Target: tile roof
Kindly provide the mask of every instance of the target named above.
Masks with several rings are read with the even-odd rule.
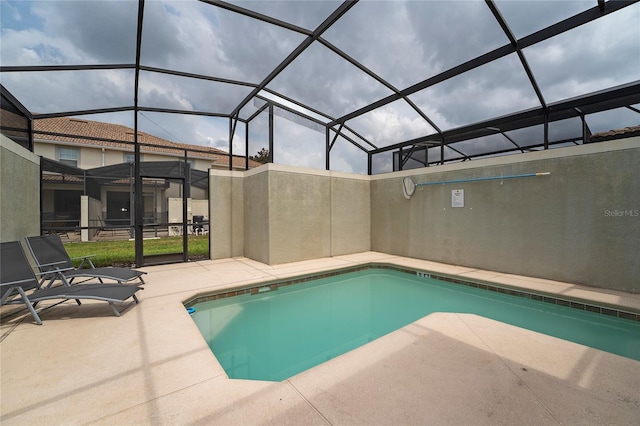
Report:
[[[640,136],[640,125],[636,126],[632,126],[619,129],[596,133],[591,136],[590,139],[591,142],[599,142],[601,141],[617,139],[635,136]]]
[[[133,150],[134,130],[126,126],[69,117],[57,117],[34,120],[34,139],[56,142],[64,142],[105,147],[119,148],[128,151]],[[197,145],[178,143],[166,140],[144,132],[138,131],[138,142],[144,144],[151,144],[155,146],[141,146],[141,152],[157,152],[183,155],[184,149],[201,151],[197,152],[191,151],[188,157],[210,159],[215,166],[224,167],[229,165],[229,157],[227,152],[214,148]],[[245,168],[245,158],[240,156],[233,156],[233,168]],[[258,167],[260,163],[250,160],[250,167]]]
[[[46,172],[42,174],[42,181],[51,182],[77,183],[82,183],[85,181],[82,177],[65,174],[50,174]]]

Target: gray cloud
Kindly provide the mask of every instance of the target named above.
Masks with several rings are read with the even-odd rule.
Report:
[[[296,25],[309,30],[313,30],[340,5],[343,1],[335,0],[297,1],[287,0],[249,1],[241,0],[229,2],[244,8]]]
[[[143,63],[181,71],[256,83],[261,81],[301,40],[301,36],[275,26],[247,18],[238,14],[197,2],[149,2],[149,8],[145,7],[145,19],[143,39]]]
[[[45,23],[45,32],[55,34],[59,38],[66,40],[82,53],[88,62],[111,63],[130,63],[135,62],[137,10],[137,2],[101,2],[87,1],[71,2],[50,1],[34,3],[33,10]]]
[[[599,90],[640,79],[640,4],[635,4],[620,12],[615,13],[576,29],[570,33],[566,33],[524,50],[526,56],[548,103]]]
[[[133,82],[134,74],[133,70],[115,70],[101,71],[67,71],[51,73],[42,72],[20,73],[22,74],[10,73],[2,76],[2,82],[30,111],[38,113],[48,113],[102,108],[119,107],[126,105],[133,105]]]
[[[389,90],[323,46],[316,42],[306,50],[284,71],[270,83],[268,87],[295,99],[302,101],[315,108],[328,113],[333,116],[339,116],[373,101],[390,94]]]
[[[405,2],[360,2],[326,34],[326,38],[398,88],[402,88],[421,81],[441,72],[448,67],[454,66],[509,42],[483,2],[469,2],[409,1]]]
[[[523,1],[505,0],[495,0],[499,10],[508,23],[511,30],[518,39],[523,37],[595,6],[596,1],[590,0],[577,0],[565,1],[543,0],[527,0]]]
[[[361,1],[322,36],[401,89],[507,43],[506,37],[483,1]],[[304,39],[302,35],[199,2],[147,1],[145,5],[142,64],[258,83]],[[2,1],[2,48],[0,55],[3,65],[77,64],[134,62],[138,2],[82,1],[12,2]],[[548,103],[640,79],[640,4],[635,4],[579,29],[523,50]],[[540,105],[517,57],[512,55],[409,96],[440,128],[447,129]],[[387,96],[391,92],[316,41],[270,84],[269,88],[337,117]],[[23,73],[2,75],[2,83],[33,112],[54,112],[70,110],[126,106],[133,105],[133,71],[91,72]],[[249,88],[142,72],[140,90],[140,105],[228,113],[250,92]],[[380,147],[434,132],[432,128],[403,101],[396,101],[347,123]],[[518,38],[593,6],[596,1],[497,1],[497,5]],[[316,145],[322,147],[325,139],[282,119],[276,120],[276,159],[299,165],[324,166],[324,159],[318,156]],[[211,120],[181,115],[153,116],[155,121],[185,142],[222,148],[228,146],[228,119]],[[239,2],[240,6],[314,30],[341,2],[299,1]],[[366,155],[340,138],[331,153],[331,163],[335,170],[366,172]],[[597,129],[638,123],[637,115],[611,113],[588,118]],[[250,154],[268,145],[266,113],[250,124]],[[374,169],[389,170],[391,155],[374,156]],[[158,125],[146,122],[145,131],[169,138]],[[572,133],[574,125],[558,123],[554,134]],[[475,147],[504,143],[496,138],[475,142]],[[534,140],[537,130],[526,130],[520,134]],[[244,117],[255,111],[254,105],[248,105]],[[238,130],[238,138],[243,145],[244,130]],[[301,139],[314,140],[307,145]]]
[[[431,111],[436,113],[432,118],[443,130],[469,124],[516,111],[526,109],[540,105],[533,89],[518,59],[514,54],[439,84],[410,96],[429,116]]]
[[[237,106],[239,102],[247,96],[251,90],[250,87],[190,78],[147,72],[140,72],[140,90],[139,101],[141,106],[211,112],[215,113],[228,114]]]

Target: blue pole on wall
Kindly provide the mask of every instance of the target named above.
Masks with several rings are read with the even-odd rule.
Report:
[[[475,182],[479,181],[500,180],[508,179],[532,177],[547,176],[551,174],[550,172],[537,172],[533,173],[529,173],[512,175],[507,175],[486,177],[463,179],[443,181],[415,183],[410,177],[405,177],[403,180],[403,194],[408,200],[413,194],[416,187],[432,185],[441,185],[454,183]]]

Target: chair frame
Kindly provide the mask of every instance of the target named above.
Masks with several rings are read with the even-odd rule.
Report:
[[[3,274],[3,280],[8,276],[16,275],[16,279],[0,282],[2,291],[0,299],[0,305],[25,304],[37,324],[42,326],[42,321],[35,307],[40,301],[62,299],[58,302],[41,310],[49,309],[68,300],[75,300],[77,304],[81,305],[80,299],[98,300],[107,302],[116,316],[120,317],[122,312],[130,306],[140,302],[135,293],[143,288],[139,286],[124,286],[117,284],[91,284],[70,286],[64,279],[62,287],[55,287],[41,288],[40,282],[36,276],[50,273],[62,274],[67,268],[56,268],[55,264],[61,264],[65,262],[57,262],[47,265],[52,268],[45,272],[38,273],[34,272],[25,254],[21,244],[17,241],[1,243],[3,254],[12,253],[18,257],[7,260],[12,264],[3,264],[2,269],[6,268],[11,272]],[[115,303],[122,303],[131,296],[132,300],[119,310]],[[112,296],[100,295],[100,291],[110,293]],[[124,294],[128,297],[117,297],[117,293]],[[25,291],[34,290],[28,296]],[[6,263],[6,259],[0,259]]]
[[[146,272],[128,268],[96,268],[91,259],[94,255],[89,255],[76,258],[70,258],[59,236],[50,235],[27,237],[25,241],[34,259],[39,270],[44,273],[41,284],[48,280],[47,287],[51,286],[58,278],[67,284],[72,284],[75,278],[79,278],[84,279],[80,283],[96,279],[102,284],[104,279],[108,279],[113,280],[121,284],[128,283],[136,279],[140,279],[140,284],[144,284],[144,280],[142,277]],[[48,249],[53,250],[54,260],[64,262],[68,269],[63,270],[49,271],[50,265],[46,263],[40,263],[43,259],[47,260],[48,253],[43,253],[44,248],[37,248],[38,244],[42,245],[43,243],[48,244]],[[78,260],[83,259],[79,267],[73,267],[73,260]]]

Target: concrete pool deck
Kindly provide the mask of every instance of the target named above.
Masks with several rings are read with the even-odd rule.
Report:
[[[582,298],[606,305],[620,305],[633,312],[640,312],[640,295],[594,289],[571,284],[368,252],[274,266],[239,258],[148,267],[140,303],[116,318],[106,303],[66,303],[42,313],[43,326],[37,326],[28,315],[18,314],[4,318],[1,327],[0,358],[0,421],[1,425],[72,424],[297,424],[636,424],[640,415],[640,362],[469,314],[433,314],[370,343],[279,383],[228,379],[181,303],[195,294],[373,262],[378,262],[504,284],[571,298]]]

